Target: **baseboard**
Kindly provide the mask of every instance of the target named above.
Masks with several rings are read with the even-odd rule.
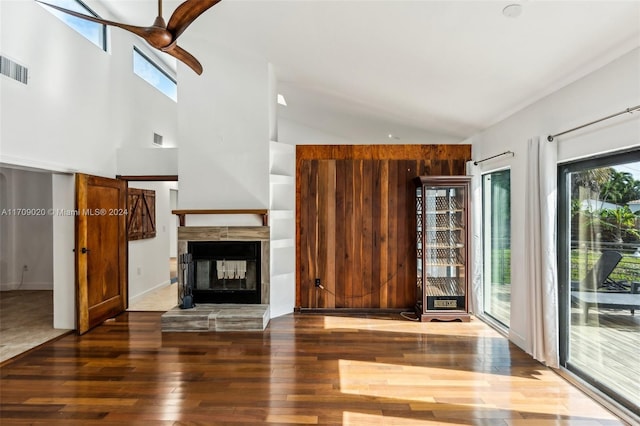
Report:
[[[20,284],[20,282],[14,282],[10,283],[0,283],[0,291],[30,290],[53,290],[53,282],[32,282],[24,283]]]
[[[141,293],[134,296],[129,296],[129,305],[132,305],[138,302],[149,294],[157,290],[168,286],[172,284],[170,279],[165,281]]]
[[[412,308],[406,308],[402,309],[392,308],[305,308],[299,307],[293,310],[296,312],[304,313],[321,314],[389,314],[405,312],[409,311],[412,312],[415,310]]]
[[[18,282],[3,282],[5,283],[0,283],[0,291],[10,291],[15,290],[19,287],[20,283]]]

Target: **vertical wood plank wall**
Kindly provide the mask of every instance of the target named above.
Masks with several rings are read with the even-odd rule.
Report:
[[[413,307],[416,301],[415,206],[413,178],[423,175],[465,175],[465,162],[471,159],[471,145],[334,145],[308,146],[298,145],[296,156],[296,307],[330,309],[351,308],[374,309],[401,309]],[[315,287],[315,278],[320,278],[323,289]]]

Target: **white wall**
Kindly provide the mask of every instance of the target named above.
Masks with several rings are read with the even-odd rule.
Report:
[[[357,144],[355,141],[349,140],[341,136],[328,133],[319,129],[313,128],[297,122],[279,117],[278,122],[278,141],[284,143],[295,145],[348,145]],[[287,108],[282,106],[279,108]]]
[[[531,339],[528,333],[527,321],[532,304],[528,297],[528,292],[524,285],[525,261],[524,252],[525,206],[527,158],[527,140],[532,137],[557,133],[639,104],[640,98],[640,49],[636,49],[587,76],[563,88],[471,138],[468,142],[473,144],[473,158],[479,159],[510,150],[515,152],[515,157],[505,157],[480,164],[483,173],[507,166],[511,167],[512,209],[511,213],[512,257],[512,282],[510,339],[525,350],[530,350]],[[602,123],[557,139],[559,162],[634,147],[640,148],[640,114],[625,116]],[[481,206],[481,200],[474,199],[475,207]]]
[[[144,50],[149,51],[135,36],[118,29],[110,29],[110,52],[105,52],[87,40],[50,13],[44,6],[32,1],[1,1],[0,6],[0,54],[29,68],[29,81],[26,85],[5,77],[0,78],[0,112],[2,148],[0,152],[0,162],[57,171],[77,171],[109,177],[116,175],[116,147],[151,147],[154,132],[163,134],[168,145],[172,146],[177,138],[176,103],[156,90],[132,72],[132,47],[134,43]],[[109,14],[103,10],[96,11],[109,18]]]
[[[180,149],[178,164],[180,183],[179,209],[258,209],[269,208],[269,107],[270,97],[268,64],[264,59],[225,49],[213,44],[204,45],[200,40],[191,39],[188,43],[194,51],[209,52],[200,56],[205,71],[200,77],[180,67],[180,79],[178,114]]]
[[[52,193],[51,174],[15,169],[0,168],[2,187],[0,225],[2,232],[2,243],[0,247],[0,264],[2,268],[0,290],[53,290],[53,220],[50,211],[52,204]]]
[[[177,182],[129,182],[129,187],[151,190],[155,190],[156,202],[156,236],[152,238],[132,241],[128,241],[129,255],[129,272],[128,276],[129,282],[129,301],[131,305],[152,291],[170,284],[169,258],[170,234],[177,232],[175,226],[175,215],[171,215],[170,198],[170,190],[177,187]]]
[[[75,176],[71,174],[54,174],[52,176],[52,206],[54,213],[52,217],[53,221],[53,267],[54,293],[53,297],[54,319],[53,328],[64,329],[76,329],[75,314],[75,261],[73,253],[75,246],[75,217],[61,213],[75,210]]]
[[[179,218],[175,215],[171,215],[174,217],[170,221],[169,226],[174,228],[169,235],[170,240],[168,256],[171,257],[177,258],[178,249],[177,242],[177,229],[179,226]],[[178,201],[178,189],[170,189],[170,209],[173,210],[177,209]]]
[[[149,148],[127,147],[127,148],[117,148],[117,175],[130,176],[157,176],[178,175],[178,148]]]

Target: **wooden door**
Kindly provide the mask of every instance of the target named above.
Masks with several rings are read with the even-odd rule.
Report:
[[[76,174],[76,243],[75,250],[76,266],[77,332],[81,335],[104,321],[124,311],[127,306],[126,207],[126,181],[111,179],[81,174]]]

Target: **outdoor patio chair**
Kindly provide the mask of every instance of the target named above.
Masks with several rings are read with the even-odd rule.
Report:
[[[618,282],[609,277],[623,256],[618,252],[614,251],[603,251],[601,256],[582,281],[572,282],[571,299],[573,303],[582,306],[584,318],[587,318],[589,309],[593,307],[597,308],[614,309],[628,309],[633,316],[636,309],[640,309],[640,283],[636,282],[629,284],[625,282]]]
[[[572,291],[623,291],[628,292],[629,290],[624,283],[617,282],[610,277],[610,275],[616,267],[622,258],[622,256],[618,251],[607,250],[603,252],[598,260],[588,272],[582,281],[572,281],[571,287]]]

